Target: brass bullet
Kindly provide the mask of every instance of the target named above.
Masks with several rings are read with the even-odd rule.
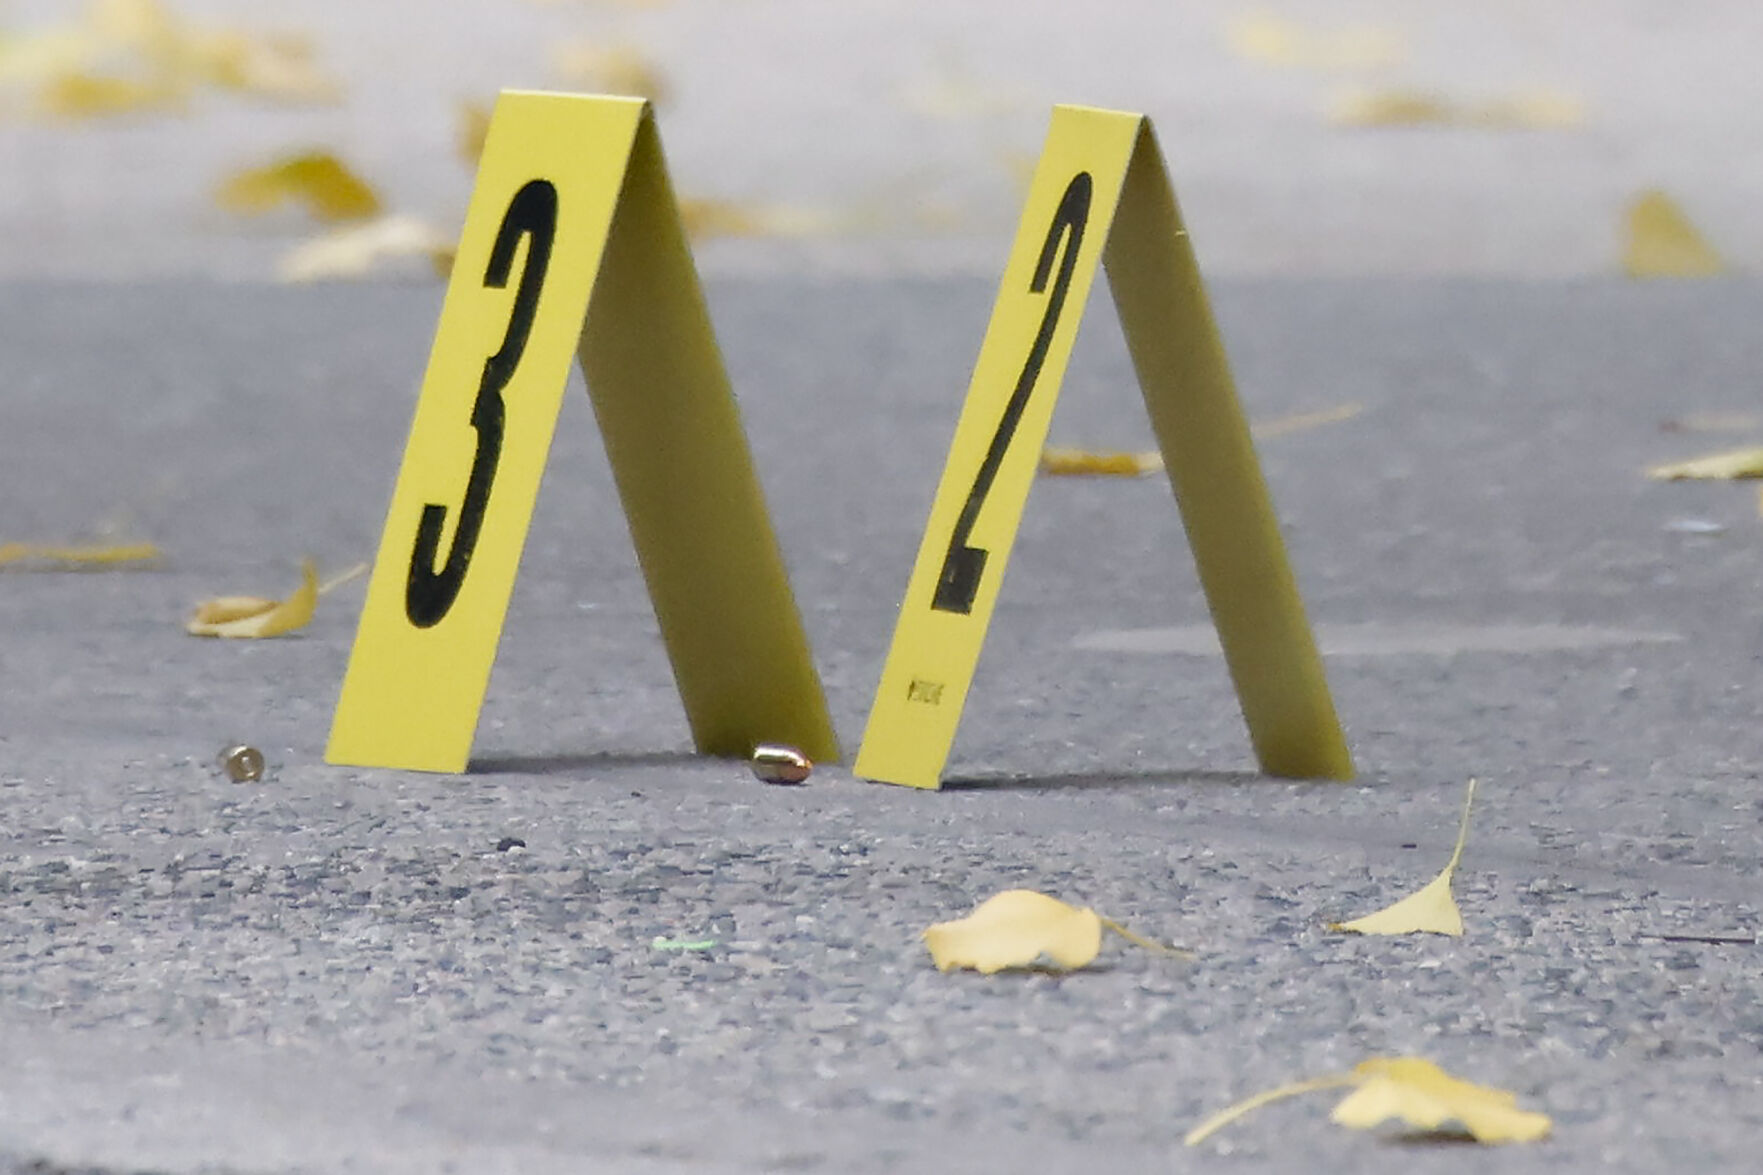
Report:
[[[796,748],[781,744],[758,744],[751,755],[751,767],[756,777],[763,782],[778,785],[798,785],[806,781],[814,767],[811,760]]]
[[[253,746],[240,744],[228,747],[221,752],[220,763],[228,778],[236,783],[261,780],[265,765],[263,753]]]

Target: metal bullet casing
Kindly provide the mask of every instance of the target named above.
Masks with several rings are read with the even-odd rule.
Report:
[[[226,747],[219,756],[220,765],[230,780],[236,783],[262,780],[266,761],[261,751],[252,746],[240,744]]]
[[[750,764],[755,776],[763,782],[776,785],[799,785],[806,781],[813,769],[812,761],[796,748],[781,744],[760,744],[755,747],[751,757]]]

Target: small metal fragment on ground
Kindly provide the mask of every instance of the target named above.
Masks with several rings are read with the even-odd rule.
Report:
[[[261,780],[265,765],[263,754],[255,747],[240,744],[226,747],[219,756],[220,764],[229,779],[236,783]]]
[[[754,750],[751,759],[751,767],[756,777],[765,783],[781,785],[796,785],[805,782],[811,773],[813,766],[812,761],[796,748],[780,744],[759,744]]]
[[[718,945],[718,940],[714,939],[694,940],[683,940],[673,939],[663,936],[658,936],[650,943],[653,949],[665,951],[704,951],[712,949]]]
[[[498,841],[497,852],[506,852],[516,848],[525,849],[528,845],[522,838],[511,836],[505,836]]]

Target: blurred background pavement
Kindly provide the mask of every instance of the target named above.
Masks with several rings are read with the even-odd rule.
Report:
[[[1055,101],[1141,110],[1155,117],[1206,268],[1226,274],[1567,276],[1616,272],[1624,205],[1645,188],[1668,190],[1733,266],[1747,269],[1763,256],[1763,224],[1748,214],[1763,193],[1763,73],[1754,68],[1763,7],[1729,1],[1685,5],[1652,0],[1450,2],[1401,0],[1124,0],[1085,6],[1026,0],[549,0],[292,0],[269,7],[235,0],[8,0],[0,19],[0,278],[133,279],[189,275],[270,281],[288,251],[321,228],[296,208],[251,218],[216,206],[214,192],[230,173],[309,149],[331,152],[376,190],[386,211],[422,219],[442,241],[456,235],[472,173],[458,146],[467,109],[504,87],[652,93],[678,186],[699,204],[700,253],[707,270],[995,272],[1002,262],[1023,184]],[[224,47],[209,74],[142,50],[168,41]]]

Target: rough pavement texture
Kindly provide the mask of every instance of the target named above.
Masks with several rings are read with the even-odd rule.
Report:
[[[786,210],[811,231],[799,239],[706,241],[702,257],[718,269],[995,272],[1020,199],[1020,176],[1042,141],[1051,104],[1071,102],[1145,111],[1155,118],[1207,266],[1223,273],[1568,275],[1614,273],[1623,204],[1644,188],[1666,187],[1740,267],[1763,264],[1763,225],[1753,213],[1763,189],[1763,72],[1754,67],[1763,9],[1735,0],[1581,0],[1481,5],[1411,0],[1119,0],[1082,10],[1047,0],[741,0],[674,0],[670,3],[534,3],[521,0],[282,0],[271,7],[234,0],[176,0],[174,9],[203,24],[304,32],[347,91],[339,106],[284,108],[218,93],[198,96],[187,113],[55,125],[30,119],[28,90],[0,87],[0,278],[51,276],[114,279],[195,275],[268,279],[280,254],[314,230],[296,213],[243,222],[213,207],[211,192],[229,171],[314,145],[338,151],[383,191],[392,209],[458,225],[471,177],[454,152],[458,106],[508,87],[583,89],[554,63],[571,46],[633,51],[663,78],[662,133],[682,192]],[[1542,91],[1581,105],[1583,119],[1567,129],[1357,128],[1334,125],[1329,112],[1354,93],[1416,90],[1469,106]],[[1390,36],[1396,53],[1386,65],[1346,70],[1273,64],[1240,51],[1243,20],[1271,15],[1322,41],[1369,28]],[[0,31],[40,28],[76,17],[74,0],[13,0],[0,15]]]
[[[1312,614],[1339,652],[1328,665],[1363,777],[1350,786],[1259,779],[1220,662],[1212,656],[1098,651],[1125,630],[1192,630],[1206,618],[1164,482],[1046,481],[1035,490],[951,771],[966,784],[932,795],[861,783],[830,767],[799,791],[759,786],[740,764],[694,760],[583,395],[568,400],[468,777],[330,768],[320,758],[360,591],[340,589],[299,636],[249,644],[189,639],[178,623],[192,600],[222,592],[287,590],[303,553],[333,570],[372,553],[439,299],[435,288],[0,287],[0,489],[7,539],[70,539],[108,522],[167,549],[157,571],[0,575],[0,1148],[17,1171],[1266,1170],[1747,1170],[1763,1140],[1757,872],[1763,845],[1756,687],[1763,629],[1756,494],[1746,485],[1648,483],[1642,466],[1760,438],[1661,430],[1696,413],[1754,411],[1763,287],[1747,282],[1684,284],[1225,283],[1218,306],[1253,417],[1360,402],[1362,415],[1260,446]],[[989,303],[989,282],[717,282],[712,305],[841,730],[854,744]],[[1267,1109],[1195,1153],[1177,1147],[1183,1130],[1237,1095],[1384,1053],[1420,1053],[1554,1115],[1555,1139],[1486,1156],[1347,1133],[1327,1125],[1327,1096]],[[1111,943],[1098,968],[1071,977],[938,975],[916,936],[1012,885],[1044,889],[1200,953],[1187,965]],[[1149,443],[1117,328],[1098,299],[1065,390],[1054,439],[1127,448]],[[1323,922],[1372,910],[1427,881],[1446,859],[1468,776],[1484,783],[1458,888],[1467,937],[1365,940],[1326,933]],[[227,783],[211,757],[235,739],[264,747],[272,768],[261,784]],[[656,936],[717,939],[704,953],[657,951]]]

